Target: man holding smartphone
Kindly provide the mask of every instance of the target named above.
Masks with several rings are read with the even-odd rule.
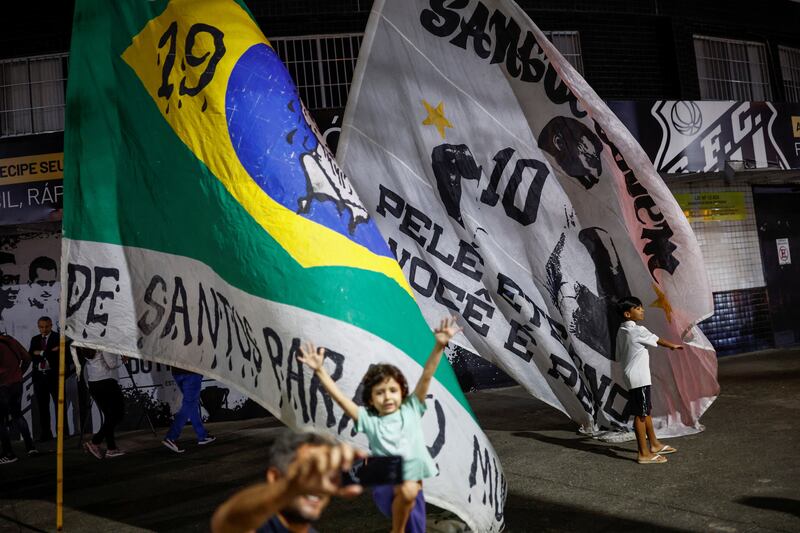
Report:
[[[333,495],[352,497],[361,493],[363,489],[360,485],[341,486],[342,473],[349,470],[356,459],[363,458],[367,455],[345,444],[338,444],[327,436],[309,432],[299,433],[286,429],[271,446],[265,482],[250,486],[236,493],[218,507],[212,518],[211,527],[213,533],[230,533],[255,530],[259,533],[313,533],[312,523],[318,520]]]

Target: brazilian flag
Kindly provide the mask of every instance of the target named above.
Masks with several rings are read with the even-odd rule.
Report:
[[[254,399],[290,426],[314,426],[352,440],[352,424],[295,358],[301,339],[327,347],[331,376],[354,398],[361,377],[371,363],[386,361],[401,367],[413,387],[434,341],[398,265],[365,206],[327,148],[307,112],[286,69],[243,3],[232,0],[115,1],[77,0],[70,57],[65,141],[64,228],[66,333],[78,344],[187,368],[226,383]],[[472,416],[447,360],[439,366],[423,422],[441,476],[425,486],[428,499],[482,524],[464,507],[470,491],[497,490],[499,469],[491,447]],[[458,498],[448,496],[455,484],[462,488]]]

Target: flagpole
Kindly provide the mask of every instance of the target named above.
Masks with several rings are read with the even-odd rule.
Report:
[[[59,378],[58,401],[57,426],[57,468],[56,521],[57,530],[62,532],[63,526],[63,444],[64,434],[63,430],[64,420],[65,372],[65,337],[63,331],[63,322],[60,322],[62,331],[60,335],[59,350]]]
[[[64,466],[63,461],[64,417],[65,377],[66,357],[65,348],[66,344],[65,340],[67,297],[67,278],[64,258],[67,257],[66,243],[62,226],[61,266],[60,275],[61,286],[60,288],[59,325],[59,384],[57,414],[57,451],[56,496],[56,531],[63,531],[63,476]]]

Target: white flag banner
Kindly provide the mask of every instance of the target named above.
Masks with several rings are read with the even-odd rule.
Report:
[[[701,253],[687,220],[646,155],[619,120],[517,5],[509,0],[377,0],[362,45],[339,146],[339,159],[393,250],[430,325],[445,312],[459,313],[467,326],[455,342],[500,366],[536,397],[561,410],[586,429],[620,429],[628,426],[628,394],[613,350],[619,322],[615,299],[632,294],[645,303],[645,325],[663,339],[691,341],[686,350],[670,352],[661,348],[650,351],[655,425],[663,437],[701,431],[699,418],[718,394],[716,354],[694,324],[714,311]]]

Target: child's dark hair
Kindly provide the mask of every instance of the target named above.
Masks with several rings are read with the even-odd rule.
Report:
[[[375,408],[371,404],[371,396],[373,388],[388,378],[392,378],[401,386],[401,394],[403,401],[407,397],[409,392],[407,380],[399,368],[390,364],[375,364],[370,366],[366,373],[362,379],[362,403],[370,410],[375,412]]]
[[[620,315],[623,316],[625,312],[629,312],[632,308],[643,306],[641,300],[633,296],[627,296],[622,298],[617,301],[617,308]]]

